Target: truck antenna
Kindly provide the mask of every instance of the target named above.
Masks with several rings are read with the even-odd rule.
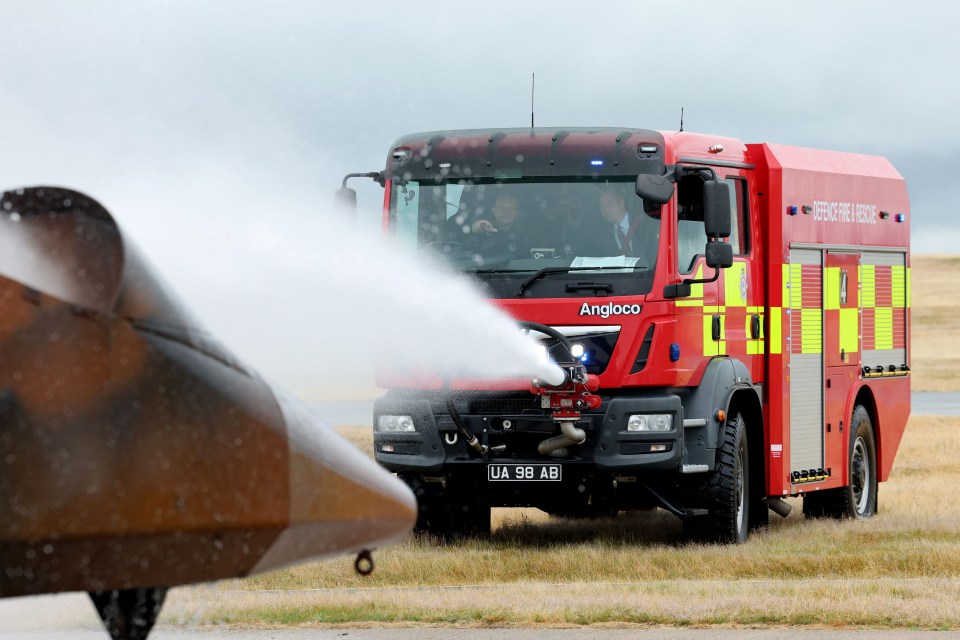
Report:
[[[531,128],[534,128],[534,101],[535,79],[535,73],[532,73],[531,96]]]
[[[681,112],[680,125],[679,132],[683,132],[683,128],[684,110],[682,106],[681,108]]]

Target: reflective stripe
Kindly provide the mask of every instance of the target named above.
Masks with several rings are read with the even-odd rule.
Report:
[[[841,301],[841,269],[838,267],[829,267],[824,270],[824,283],[825,287],[824,302],[824,310],[836,310],[840,309]]]
[[[703,318],[703,356],[710,356],[722,355],[726,353],[725,330],[725,308],[716,306],[705,306]],[[720,315],[720,340],[713,340],[713,315]]]
[[[822,341],[823,330],[822,321],[822,310],[818,308],[808,308],[799,310],[801,317],[801,348],[800,352],[804,354],[817,354],[822,353],[823,348]],[[796,347],[794,347],[794,353],[796,353]]]
[[[909,270],[906,266],[906,256],[901,252],[874,251],[864,253],[862,257],[863,288],[861,322],[862,346],[862,365],[870,368],[898,366],[906,363],[907,353],[906,317],[910,302]]]
[[[741,286],[745,277],[746,266],[746,262],[734,262],[732,266],[724,270],[724,294],[725,292],[724,305],[727,307],[745,307],[747,301],[743,294],[744,292]]]
[[[875,350],[886,350],[893,349],[894,344],[893,335],[893,308],[886,307],[875,309]]]
[[[859,351],[859,336],[860,316],[858,308],[847,308],[839,310],[839,347],[846,354],[852,354]]]
[[[803,280],[802,275],[803,269],[803,264],[798,263],[787,265],[789,268],[789,295],[784,298],[789,301],[788,307],[792,309],[802,309]]]
[[[892,297],[892,304],[894,308],[904,308],[906,305],[906,286],[905,267],[901,266],[891,266],[891,273]]]
[[[872,308],[876,306],[876,288],[875,265],[865,264],[860,266],[860,277],[862,297],[862,302],[861,306],[864,308]]]
[[[693,284],[691,287],[691,295],[687,298],[679,299],[674,302],[677,307],[702,307],[704,294],[703,284]],[[699,265],[692,279],[703,279],[703,266]]]
[[[911,268],[907,267],[906,270],[905,284],[906,294],[906,308],[911,308],[911,297],[912,293],[911,276]]]
[[[782,354],[782,318],[784,311],[782,307],[771,307],[769,318],[770,329],[769,342],[769,350],[770,354]]]

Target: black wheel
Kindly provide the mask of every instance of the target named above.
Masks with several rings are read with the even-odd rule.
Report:
[[[769,522],[770,509],[764,499],[764,484],[760,482],[754,482],[753,485],[759,489],[753,492],[750,499],[750,508],[748,516],[748,524],[750,532],[768,528]]]
[[[707,474],[703,480],[690,490],[688,502],[695,505],[701,505],[707,509],[708,515],[684,519],[684,531],[687,538],[698,541],[740,544],[746,541],[749,529],[750,498],[749,453],[746,425],[742,414],[738,413],[726,421],[721,436],[721,442],[717,452],[715,469]]]
[[[108,632],[113,640],[145,640],[159,615],[167,591],[165,587],[132,589],[99,592],[90,592],[89,594]]]
[[[850,427],[850,438],[848,454],[848,469],[847,486],[835,489],[806,494],[802,503],[805,516],[813,518],[821,517],[863,519],[873,516],[877,510],[877,496],[878,488],[876,454],[876,448],[871,418],[865,407],[858,405],[854,409]]]
[[[465,486],[461,486],[452,480],[448,480],[445,487],[440,483],[427,483],[417,479],[403,478],[411,487],[417,499],[418,507],[418,517],[414,528],[415,532],[428,534],[445,542],[464,537],[484,537],[489,535],[491,527],[491,508],[477,496],[476,492],[467,491]]]

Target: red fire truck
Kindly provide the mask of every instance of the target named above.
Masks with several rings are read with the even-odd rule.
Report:
[[[389,391],[374,405],[376,460],[406,481],[419,497],[419,529],[445,536],[489,532],[491,506],[532,506],[560,516],[593,517],[636,508],[662,507],[683,519],[685,533],[695,539],[742,543],[750,530],[767,525],[769,510],[789,514],[785,496],[801,496],[807,517],[867,518],[877,511],[877,483],[888,478],[910,411],[909,308],[909,204],[904,180],[883,157],[768,144],[750,144],[712,135],[604,128],[433,131],[402,137],[390,148],[385,171],[366,174],[385,186],[384,224],[401,241],[438,254],[479,283],[493,301],[542,341],[564,372],[564,381],[446,379],[383,373],[378,382]],[[338,197],[356,202],[345,181]]]

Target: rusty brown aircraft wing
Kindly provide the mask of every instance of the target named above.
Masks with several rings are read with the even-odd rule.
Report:
[[[9,191],[0,196],[0,586],[0,597],[78,590],[101,593],[97,608],[130,608],[124,602],[151,600],[159,609],[164,587],[247,575],[310,559],[374,548],[405,537],[416,519],[416,501],[406,486],[349,445],[296,400],[272,388],[197,326],[145,263],[108,212],[95,200],[75,191],[44,187]],[[124,620],[118,618],[114,638],[146,637],[123,629]]]

